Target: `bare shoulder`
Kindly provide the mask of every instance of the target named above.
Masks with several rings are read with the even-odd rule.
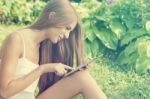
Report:
[[[7,36],[3,42],[1,47],[0,50],[0,59],[2,55],[2,54],[5,49],[10,48],[9,45],[10,46],[12,47],[17,45],[19,49],[20,45],[21,47],[21,39],[18,33],[16,32],[12,32],[14,33],[11,33]],[[10,49],[10,50],[11,50],[12,49]]]
[[[4,41],[4,45],[7,44],[14,44],[12,45],[19,44],[21,41],[21,39],[18,33],[16,32],[12,32],[14,33],[9,34]]]

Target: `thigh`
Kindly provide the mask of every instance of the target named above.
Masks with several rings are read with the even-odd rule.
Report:
[[[62,79],[53,85],[38,96],[37,95],[36,99],[72,99],[72,97],[80,93],[82,89],[81,86],[82,86],[80,82],[75,75],[76,75],[81,72],[77,72],[79,73],[76,73],[68,77]]]

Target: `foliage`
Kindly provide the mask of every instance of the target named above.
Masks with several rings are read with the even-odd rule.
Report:
[[[92,2],[96,0],[72,0],[79,2],[71,4],[76,8],[80,18],[82,19],[85,44],[85,49],[88,57],[90,58],[94,57],[101,52],[110,54],[110,56],[114,54],[109,52],[111,50],[117,54],[116,58],[112,60],[106,59],[103,57],[99,60],[98,64],[92,64],[90,71],[92,75],[96,80],[98,84],[107,95],[111,99],[149,99],[150,97],[149,91],[150,91],[149,85],[150,83],[149,74],[148,74],[150,66],[150,60],[149,62],[150,56],[150,16],[150,1],[148,0],[97,0],[96,2]],[[37,16],[38,16],[41,9],[45,4],[49,0],[20,0],[22,1],[16,0],[11,0],[11,2],[7,0],[0,0],[0,22],[7,24],[13,23],[22,24],[29,24],[34,21]],[[13,31],[14,27],[7,27],[0,26],[0,41],[2,42],[5,37],[4,35],[8,30]],[[140,74],[145,73],[145,74],[140,76],[136,74]],[[74,99],[82,99],[81,97]]]
[[[1,0],[0,7],[1,7],[0,10],[1,8],[0,13],[1,11],[0,16],[0,22],[3,23],[8,24],[13,23],[17,24],[15,23],[20,24],[27,24],[33,22],[33,20],[35,20],[39,14],[41,10],[45,3],[46,2],[44,2],[37,0],[35,2],[31,1],[21,0],[10,0],[12,1],[5,0]]]
[[[148,70],[150,67],[149,59],[150,51],[149,43],[150,33],[150,12],[149,14],[150,1],[148,0],[93,0],[69,0],[71,1],[75,1],[71,3],[76,9],[83,23],[83,28],[85,45],[85,49],[88,57],[90,58],[94,57],[100,52],[106,53],[107,49],[111,50],[116,53],[117,53],[118,57],[117,55],[116,61],[122,65],[127,65],[130,70],[134,70],[135,69],[137,73],[141,74]],[[29,24],[35,20],[39,14],[42,8],[48,0],[10,0],[12,1],[5,0],[1,0],[0,5],[0,22],[3,23],[8,24],[12,23],[23,24]]]
[[[150,99],[150,93],[149,95],[150,90],[150,86],[149,88],[150,82],[150,75],[147,73],[141,76],[138,75],[134,72],[132,72],[127,70],[127,66],[122,66],[116,63],[112,60],[110,60],[109,56],[104,56],[106,57],[102,57],[95,63],[91,64],[90,68],[89,66],[90,73],[96,81],[98,85],[106,94],[109,98],[110,99]],[[0,29],[0,44],[8,34],[9,33],[19,28],[23,28],[25,26],[15,25],[2,25]],[[83,98],[80,94],[79,96],[72,98],[75,99],[83,99]]]
[[[134,70],[135,69],[137,73],[141,74],[148,70],[150,67],[149,59],[150,49],[150,39],[150,19],[149,6],[148,0],[136,0],[138,1],[132,0],[110,0],[104,1],[104,0],[101,2],[84,2],[77,5],[76,5],[79,10],[84,26],[83,25],[85,36],[85,44],[86,44],[85,48],[87,52],[89,57],[93,57],[92,54],[97,54],[100,50],[101,49],[107,48],[113,50],[118,53],[118,55],[116,61],[122,65],[127,65],[130,70]]]

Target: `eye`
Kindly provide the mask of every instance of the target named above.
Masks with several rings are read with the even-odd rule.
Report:
[[[71,27],[66,27],[66,30],[71,30]]]

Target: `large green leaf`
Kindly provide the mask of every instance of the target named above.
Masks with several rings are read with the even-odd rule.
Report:
[[[135,42],[131,42],[126,48],[124,51],[125,51],[125,55],[128,56],[137,50],[137,48],[135,46]]]
[[[95,38],[91,44],[91,49],[93,58],[94,57],[98,54],[96,53],[99,53],[100,49],[99,50],[100,45],[99,41],[96,37],[96,40]]]
[[[136,71],[138,74],[142,74],[142,73],[146,72],[146,70],[150,68],[150,58],[143,57],[139,57],[136,62]]]
[[[92,43],[94,41],[96,37],[95,32],[94,34],[92,30],[91,32],[88,36],[87,34],[87,37]]]
[[[137,52],[135,52],[133,53],[127,57],[125,57],[129,60],[127,65],[129,66],[127,67],[135,68],[135,64],[138,57],[138,56]]]
[[[92,32],[92,29],[90,29],[90,22],[89,21],[85,21],[83,26],[84,38],[87,39],[89,34]]]
[[[127,61],[125,60],[126,58],[125,52],[123,50],[118,56],[116,60],[117,62],[123,65],[123,64],[127,64],[128,63],[128,59]]]
[[[150,58],[150,51],[149,53],[150,49],[150,39],[142,39],[144,40],[140,40],[140,43],[138,40],[139,43],[137,45],[138,50],[138,54],[141,56],[146,56],[144,57]]]
[[[104,28],[102,28],[99,30],[95,27],[93,27],[95,35],[96,35],[96,37],[100,39],[105,46],[111,49],[116,50],[118,42],[118,40],[115,34],[109,30],[108,30]]]
[[[128,43],[134,39],[136,39],[141,36],[149,35],[147,31],[144,29],[132,29],[130,30],[129,30],[125,36],[121,41],[121,46],[128,44]]]
[[[84,47],[86,54],[88,58],[92,58],[92,52],[91,49],[92,51],[91,46],[91,42],[87,39],[85,39],[84,42]]]
[[[126,31],[126,28],[121,19],[117,18],[112,20],[111,21],[109,25],[111,29],[116,35],[119,39],[124,35],[125,35]]]
[[[137,47],[138,49],[138,53],[140,57],[144,56],[145,58],[147,54],[147,51],[146,40],[145,40],[141,42],[140,41]]]
[[[134,25],[135,25],[136,19],[131,17],[130,15],[126,15],[128,16],[122,19],[126,25],[128,29],[133,29]]]
[[[150,42],[147,47],[147,57],[150,58]]]
[[[126,65],[133,64],[135,63],[136,59],[138,56],[139,55],[135,52],[129,55],[127,55],[126,56],[125,51],[122,51],[117,58],[117,62],[123,65],[126,64]]]
[[[95,57],[101,50],[100,49],[101,44],[99,40],[97,39],[99,38],[95,38],[92,42],[87,39],[85,41],[85,50],[88,57],[89,58]],[[102,48],[101,47],[101,49],[102,49]]]
[[[149,67],[150,63],[150,61],[147,61],[150,59],[147,54],[147,50],[149,45],[150,45],[150,40],[146,37],[142,37],[140,38],[135,42],[131,42],[127,48],[126,46],[126,49],[120,53],[117,59],[117,61],[121,63],[122,64],[126,64],[129,68],[129,66],[132,67],[133,67],[135,63],[135,66],[136,72],[140,74],[140,73],[144,73]]]

